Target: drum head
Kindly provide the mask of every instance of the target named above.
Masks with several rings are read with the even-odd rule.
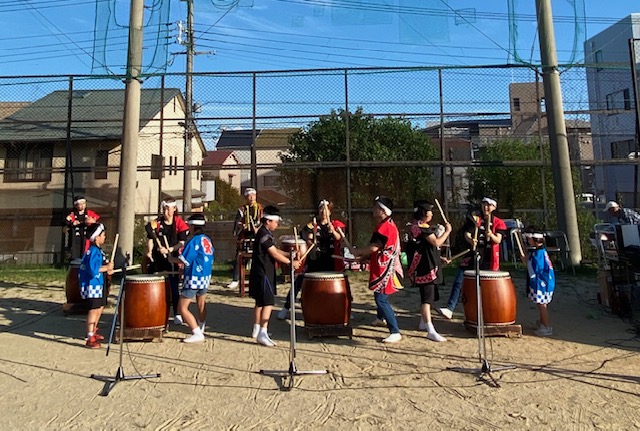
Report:
[[[479,273],[481,279],[495,279],[510,278],[510,273],[503,271],[498,271],[480,270]],[[475,270],[464,270],[464,278],[475,278]]]
[[[162,282],[166,281],[164,276],[155,275],[137,274],[135,275],[126,275],[126,282],[137,283],[147,283]]]
[[[332,272],[326,271],[328,272],[317,272],[305,273],[304,276],[305,278],[323,280],[329,280],[342,279],[344,278],[344,274],[339,272]]]

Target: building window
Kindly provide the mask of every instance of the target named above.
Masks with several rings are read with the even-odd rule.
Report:
[[[37,144],[26,144],[22,145],[10,144],[6,146],[6,156],[4,182],[43,181],[51,181],[52,153],[52,147],[47,145]]]
[[[152,154],[151,165],[151,179],[160,179],[164,177],[164,158],[160,155],[156,154]]]
[[[513,107],[514,111],[519,111],[521,110],[520,99],[521,98],[513,98]]]
[[[278,180],[279,176],[276,176],[272,175],[270,176],[264,176],[263,179],[263,185],[266,187],[278,187]]]
[[[95,158],[95,168],[94,179],[98,180],[103,179],[107,179],[108,167],[108,162],[109,150],[97,150]]]
[[[630,140],[617,141],[611,143],[611,155],[612,159],[626,159],[631,152],[635,151],[634,140],[630,139]]]
[[[612,93],[606,95],[606,106],[607,110],[631,110],[630,90],[627,88],[622,90]]]

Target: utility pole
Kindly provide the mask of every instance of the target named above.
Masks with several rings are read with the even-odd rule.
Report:
[[[559,228],[566,233],[571,251],[570,260],[573,265],[580,264],[582,259],[575,201],[575,196],[572,179],[569,150],[564,115],[553,24],[551,0],[536,0],[536,5],[542,66],[542,70],[548,125],[552,168],[553,174],[556,206]]]
[[[194,132],[193,115],[193,95],[192,82],[194,49],[193,26],[193,0],[186,0],[187,4],[187,24],[186,47],[186,87],[185,128],[184,167],[183,200],[183,213],[191,213],[192,189],[191,173],[192,155],[191,149],[192,143],[192,136]]]
[[[119,235],[119,247],[121,251],[120,256],[133,255],[137,162],[140,115],[141,81],[140,77],[142,70],[143,18],[143,0],[131,0],[130,9],[129,32],[127,64],[125,86],[125,100],[123,124],[123,132],[118,199],[117,228]]]

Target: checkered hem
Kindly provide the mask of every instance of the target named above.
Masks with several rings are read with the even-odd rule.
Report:
[[[103,285],[89,285],[87,286],[81,286],[80,291],[81,296],[83,299],[87,299],[102,298],[103,290]]]
[[[191,289],[196,290],[205,289],[209,287],[211,276],[200,277],[194,276],[185,276],[183,285],[183,289]]]
[[[539,291],[535,292],[529,292],[528,296],[534,303],[539,304],[547,304],[551,302],[553,294],[553,292],[544,292]]]

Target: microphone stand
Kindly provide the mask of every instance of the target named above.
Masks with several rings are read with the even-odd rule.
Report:
[[[124,302],[126,286],[126,270],[130,257],[128,252],[122,266],[122,275],[119,292],[116,303],[116,311],[113,318],[106,352],[106,356],[108,356],[115,331],[118,314],[120,314],[119,335],[120,350],[119,353],[119,366],[114,377],[91,374],[90,378],[106,382],[99,396],[108,396],[110,392],[115,386],[120,381],[145,379],[150,378],[160,378],[160,373],[144,375],[128,376],[124,375],[123,366],[124,324],[125,302]]]
[[[304,371],[298,370],[295,363],[296,351],[296,326],[295,283],[295,271],[293,263],[294,250],[290,250],[291,270],[291,288],[289,293],[290,307],[290,341],[289,364],[288,370],[260,370],[260,374],[283,378],[283,384],[280,390],[289,391],[294,387],[294,377],[304,375],[321,375],[328,374],[328,370],[310,370]],[[287,386],[284,385],[284,381],[288,376],[288,382]]]
[[[447,369],[453,371],[473,374],[477,374],[477,381],[481,380],[486,381],[485,376],[489,378],[494,387],[498,388],[500,385],[496,379],[492,376],[492,371],[497,371],[517,368],[512,365],[492,368],[486,354],[486,342],[484,330],[485,328],[484,324],[482,300],[482,296],[480,272],[480,263],[481,257],[477,247],[474,245],[474,263],[475,281],[477,304],[477,336],[479,356],[479,361],[481,365],[480,369],[473,368],[449,367]]]

